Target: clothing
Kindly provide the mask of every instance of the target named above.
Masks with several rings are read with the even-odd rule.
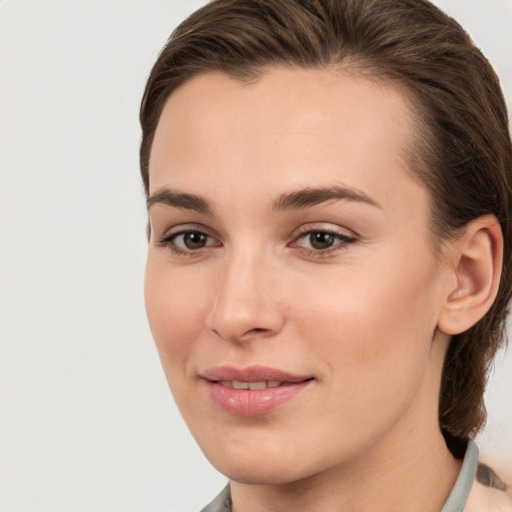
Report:
[[[477,469],[479,452],[476,443],[469,441],[459,475],[448,498],[440,512],[463,512],[465,507],[474,482]],[[210,504],[203,508],[201,512],[231,512],[231,497],[229,483],[223,490]]]
[[[479,453],[478,448],[475,442],[470,440],[468,444],[462,466],[458,477],[450,494],[441,511],[442,512],[462,512],[464,509],[468,499],[476,474],[478,463],[478,457]]]
[[[208,505],[201,510],[201,512],[231,512],[231,496],[229,483],[214,500]]]

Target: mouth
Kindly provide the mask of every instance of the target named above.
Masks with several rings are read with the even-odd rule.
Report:
[[[238,367],[226,365],[211,367],[200,373],[201,377],[207,380],[221,383],[246,384],[253,384],[259,386],[256,390],[262,388],[264,383],[266,387],[277,387],[284,383],[295,383],[313,379],[313,375],[303,374],[297,374],[281,369],[271,367],[256,365],[244,367]],[[244,387],[239,389],[248,389]]]
[[[219,366],[207,370],[200,375],[205,381],[211,401],[221,409],[231,415],[240,416],[259,416],[271,413],[276,409],[297,396],[312,384],[315,378],[309,375],[299,375],[273,368],[257,366],[242,368],[227,366]]]
[[[280,386],[284,383],[282,381],[272,380],[267,381],[248,382],[238,381],[217,381],[223,386],[231,389],[244,390],[257,390],[269,388],[275,388]]]

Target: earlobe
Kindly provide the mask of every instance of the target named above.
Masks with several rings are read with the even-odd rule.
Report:
[[[450,258],[452,262],[456,286],[447,290],[446,296],[438,322],[438,328],[443,332],[451,335],[460,334],[474,325],[484,316],[491,306],[496,296],[499,284],[502,266],[503,237],[500,225],[496,218],[490,214],[473,220],[467,225],[464,234],[450,246]]]

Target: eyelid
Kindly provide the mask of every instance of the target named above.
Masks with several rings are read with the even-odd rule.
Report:
[[[309,223],[300,226],[292,236],[292,240],[286,246],[299,250],[304,254],[314,257],[326,257],[332,254],[345,249],[350,245],[358,241],[360,237],[352,231],[342,227],[330,224],[328,226],[320,223]],[[211,229],[201,224],[189,223],[191,224],[179,224],[170,228],[165,231],[164,235],[156,238],[156,246],[166,248],[176,255],[190,256],[199,255],[207,249],[219,247],[223,245],[216,233],[212,233]],[[337,239],[333,245],[325,248],[303,247],[299,241],[314,233],[325,233]],[[192,232],[193,233],[199,233],[207,237],[209,241],[204,247],[192,248],[182,247],[173,241],[178,237]]]
[[[293,236],[295,239],[310,233],[315,232],[323,232],[349,239],[358,239],[359,235],[352,230],[339,226],[329,223],[324,223],[320,222],[316,223],[311,222],[303,225],[299,227],[296,231]]]
[[[171,237],[181,233],[195,231],[203,233],[213,238],[217,238],[217,235],[213,233],[211,229],[204,225],[196,223],[179,223],[168,228],[164,230],[163,235],[156,238],[163,239],[167,239]]]
[[[160,237],[156,237],[156,243],[159,247],[168,248],[173,253],[179,255],[194,255],[203,251],[201,250],[213,247],[219,247],[222,245],[219,241],[218,236],[212,234],[211,230],[205,226],[200,224],[179,224],[165,231],[165,233]],[[209,244],[203,248],[193,249],[182,248],[174,243],[173,240],[181,235],[192,233],[199,233],[204,235],[215,242],[213,244]]]
[[[300,227],[298,233],[295,234],[292,241],[288,245],[289,247],[296,248],[313,257],[325,257],[346,249],[351,244],[358,242],[359,236],[352,231],[343,228],[337,227],[314,224],[308,224]],[[324,233],[332,236],[338,238],[338,242],[327,248],[323,249],[319,249],[304,247],[298,244],[298,241],[314,233]]]

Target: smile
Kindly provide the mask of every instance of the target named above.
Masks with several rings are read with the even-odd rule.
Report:
[[[312,376],[291,374],[285,371],[273,368],[258,366],[239,368],[228,366],[220,366],[206,370],[201,376],[205,382],[209,397],[212,403],[226,413],[236,416],[259,416],[272,413],[275,409],[283,405],[296,397],[313,384],[315,380]]]
[[[281,385],[283,381],[270,380],[268,381],[251,382],[233,381],[221,381],[220,384],[227,388],[241,390],[259,390],[267,388],[275,388]]]

